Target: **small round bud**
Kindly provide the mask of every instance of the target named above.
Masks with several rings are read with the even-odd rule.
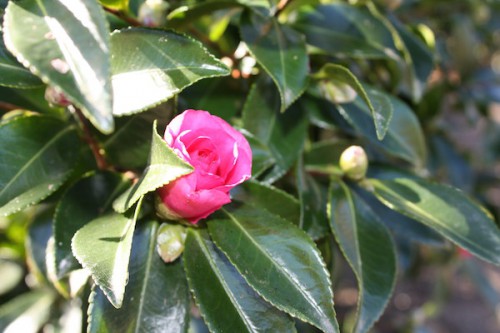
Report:
[[[165,25],[166,21],[166,13],[170,5],[162,0],[146,0],[141,6],[139,10],[138,16],[138,20],[145,26],[150,27],[159,27]]]
[[[56,106],[65,107],[69,106],[71,103],[66,97],[66,96],[59,88],[52,86],[47,86],[46,90],[45,91],[45,98],[49,104]]]
[[[349,146],[341,155],[339,163],[342,171],[344,172],[345,176],[353,180],[360,180],[364,178],[366,174],[368,166],[368,159],[366,154],[363,148],[359,146]]]
[[[180,256],[184,250],[184,246],[186,235],[186,228],[180,225],[174,225],[165,223],[160,226],[157,237],[157,244],[156,248],[158,253],[163,260],[163,261],[167,263],[172,262]]]

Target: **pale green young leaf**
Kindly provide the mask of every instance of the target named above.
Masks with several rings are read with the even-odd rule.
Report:
[[[193,167],[179,157],[177,155],[158,134],[156,130],[156,121],[153,126],[152,142],[148,166],[137,183],[136,183],[114,201],[113,208],[118,212],[125,212],[137,202],[144,195],[180,177],[193,172]]]

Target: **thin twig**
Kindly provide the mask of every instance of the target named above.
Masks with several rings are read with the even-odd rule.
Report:
[[[280,0],[276,8],[277,8],[277,10],[275,16],[278,16],[291,2],[291,0]]]
[[[83,131],[84,136],[83,137],[91,149],[92,152],[96,161],[97,165],[100,170],[105,170],[110,168],[106,160],[98,143],[93,136],[89,128],[87,120],[80,109],[73,107],[75,113]]]
[[[0,109],[6,111],[10,111],[18,109],[23,109],[25,108],[9,103],[0,101]]]
[[[141,22],[140,22],[134,18],[125,14],[124,12],[116,10],[110,8],[104,7],[104,10],[114,15],[130,24],[132,26],[142,26]]]

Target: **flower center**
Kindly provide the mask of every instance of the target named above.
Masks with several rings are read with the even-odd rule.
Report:
[[[187,150],[190,156],[190,162],[195,168],[199,172],[217,175],[218,173],[220,160],[216,148],[212,142],[209,138],[203,137],[199,137],[190,144],[187,148]]]

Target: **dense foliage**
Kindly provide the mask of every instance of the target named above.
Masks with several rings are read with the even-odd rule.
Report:
[[[0,331],[31,332],[51,328],[57,331],[117,332],[301,332],[370,332],[390,302],[396,281],[405,277],[429,252],[443,255],[443,265],[456,259],[456,248],[491,264],[500,266],[499,196],[500,94],[499,5],[487,0],[438,1],[412,0],[335,1],[331,0],[159,0],[0,0],[3,39],[0,43],[0,316]],[[196,224],[167,220],[158,215],[155,190],[194,171],[162,140],[163,131],[172,118],[186,109],[201,109],[225,119],[244,134],[251,146],[253,157],[252,179],[231,190],[232,203]],[[337,315],[334,300],[346,261],[354,275],[358,291],[357,305],[350,315]],[[353,155],[340,156],[347,148],[357,146]]]

